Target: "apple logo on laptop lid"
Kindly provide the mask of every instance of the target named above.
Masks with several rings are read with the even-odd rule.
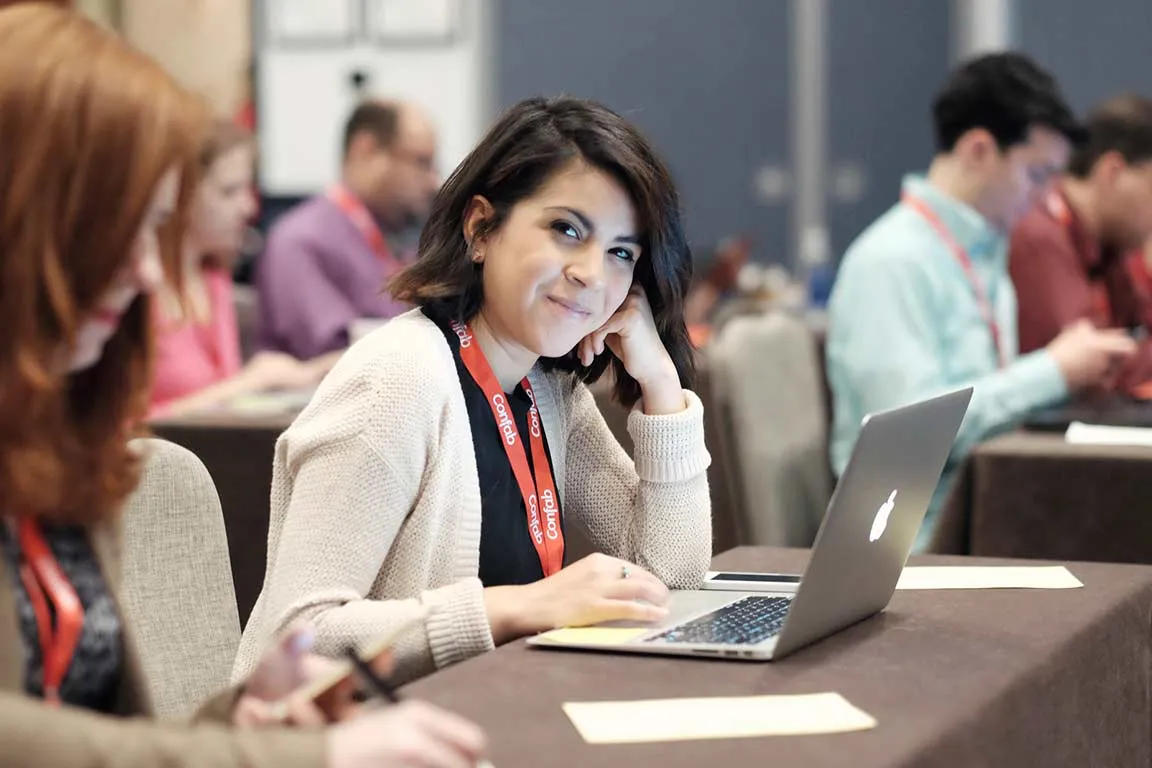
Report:
[[[897,490],[893,490],[887,500],[878,510],[871,527],[869,538],[870,542],[874,542],[881,538],[887,527],[890,515],[894,508]]]

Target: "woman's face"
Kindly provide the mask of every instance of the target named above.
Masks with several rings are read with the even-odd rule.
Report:
[[[611,176],[579,159],[556,172],[535,195],[516,204],[501,228],[481,241],[473,241],[476,224],[491,211],[487,201],[476,197],[467,216],[464,235],[474,243],[476,259],[483,261],[483,317],[494,332],[539,357],[563,357],[585,337],[605,323],[620,307],[629,293],[638,259],[642,258],[637,218],[632,201],[623,187]]]
[[[221,155],[209,166],[197,189],[188,229],[188,235],[194,257],[201,258],[206,254],[230,256],[240,252],[248,224],[257,213],[257,205],[253,191],[253,152],[250,145],[244,144],[235,147]]]
[[[129,259],[121,273],[103,296],[96,312],[84,322],[78,333],[75,346],[70,354],[68,368],[71,373],[89,368],[99,361],[106,343],[116,332],[124,314],[140,294],[153,292],[161,283],[163,278],[158,231],[171,215],[175,208],[179,190],[179,173],[173,169],[168,172],[157,185],[133,244]]]

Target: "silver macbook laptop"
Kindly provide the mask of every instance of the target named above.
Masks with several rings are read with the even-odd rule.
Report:
[[[761,661],[777,659],[883,610],[892,596],[968,406],[973,389],[965,389],[866,417],[852,456],[834,492],[811,552],[811,559],[794,595],[716,591],[685,591],[673,592],[669,619],[619,643],[564,641],[550,641],[545,633],[527,641],[534,646],[654,654],[706,656]],[[607,626],[625,627],[638,625],[616,623]]]

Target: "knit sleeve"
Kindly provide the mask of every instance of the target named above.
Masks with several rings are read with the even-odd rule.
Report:
[[[107,716],[72,707],[52,709],[39,700],[0,691],[0,764],[8,768],[113,768],[151,768],[156,765],[177,768],[321,768],[325,763],[325,735],[315,730],[240,730],[217,724],[193,724]]]
[[[695,393],[684,391],[688,407],[680,413],[668,415],[645,415],[639,407],[630,414],[627,427],[636,447],[634,463],[611,433],[589,389],[579,384],[568,397],[568,427],[565,475],[565,513],[585,528],[595,548],[645,567],[671,588],[686,589],[698,587],[711,561],[711,516],[709,491],[706,472],[711,460],[704,443],[703,406]]]
[[[326,385],[298,422],[278,441],[274,474],[269,559],[263,592],[245,633],[234,678],[246,676],[256,664],[261,650],[278,634],[299,618],[310,621],[316,630],[315,650],[326,655],[340,654],[348,645],[368,646],[425,610],[428,614],[423,631],[408,632],[394,647],[397,680],[408,680],[493,648],[480,581],[460,567],[438,569],[456,575],[449,583],[430,584],[427,578],[433,558],[454,556],[451,552],[430,551],[426,543],[447,525],[471,525],[457,520],[444,522],[414,513],[427,487],[435,487],[439,463],[434,461],[444,441],[445,401],[438,378],[424,365],[425,377],[412,376],[422,365],[398,352],[386,356],[387,363],[342,383],[340,370]],[[399,587],[398,599],[369,599],[381,579]]]

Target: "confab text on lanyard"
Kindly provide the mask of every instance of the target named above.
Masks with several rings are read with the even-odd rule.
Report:
[[[60,706],[60,689],[74,656],[84,624],[84,610],[80,599],[52,553],[35,520],[22,518],[10,527],[15,530],[21,548],[20,578],[33,608],[42,652],[43,688],[45,700],[54,706]]]
[[[330,188],[327,193],[328,197],[349,219],[380,260],[390,267],[400,267],[393,258],[380,228],[371,214],[360,200],[342,185],[337,185]]]
[[[979,308],[982,317],[988,328],[997,354],[999,367],[1003,368],[1008,365],[1007,353],[1003,345],[1001,333],[992,305],[985,287],[976,271],[968,253],[960,244],[929,205],[920,198],[904,192],[902,202],[923,217],[936,232],[952,253],[966,274]]]
[[[468,324],[453,322],[452,327],[460,342],[460,356],[467,370],[484,394],[492,410],[503,440],[504,447],[524,501],[530,533],[546,577],[558,572],[563,566],[564,539],[560,524],[556,488],[544,443],[542,429],[534,394],[528,379],[524,378],[521,383],[531,402],[529,413],[529,436],[535,478],[529,467],[523,442],[515,422],[509,402]]]

